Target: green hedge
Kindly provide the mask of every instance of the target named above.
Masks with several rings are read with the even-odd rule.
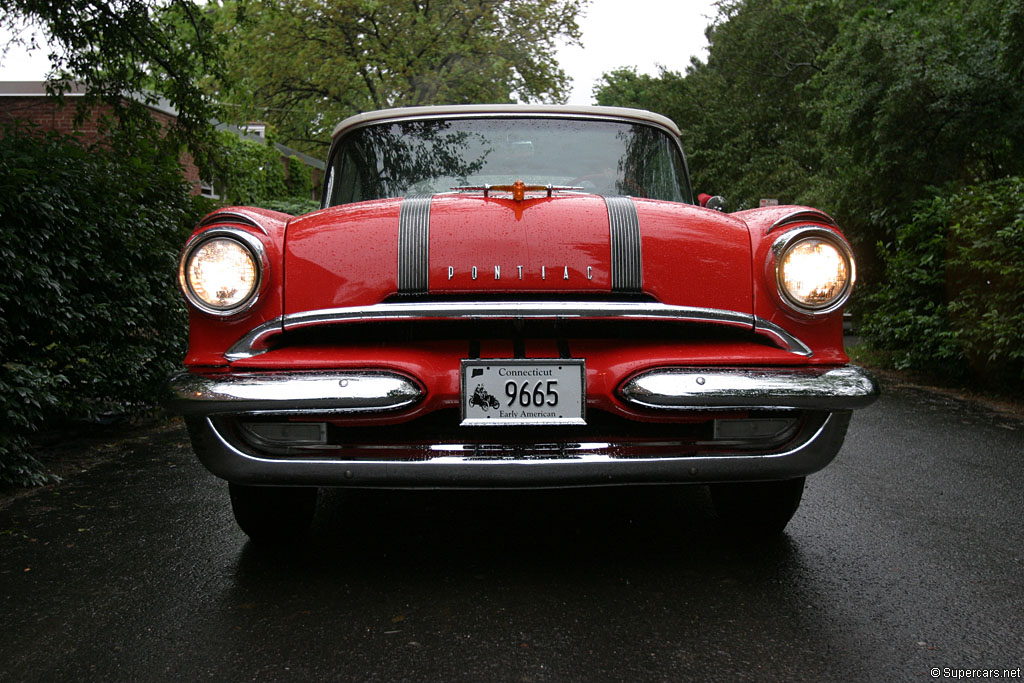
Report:
[[[282,199],[269,199],[256,202],[254,206],[281,212],[296,216],[302,215],[319,209],[319,202],[306,198],[286,198]]]
[[[155,401],[165,380],[185,352],[187,327],[183,303],[174,285],[177,256],[192,226],[209,206],[190,195],[173,154],[150,145],[114,143],[110,149],[84,149],[73,139],[32,130],[7,128],[0,140],[0,321],[0,408],[5,416],[0,435],[0,481],[27,485],[42,482],[46,477],[27,450],[26,436],[49,419],[85,418]]]
[[[213,158],[212,172],[215,179],[215,189],[227,204],[252,206],[270,198],[280,198],[289,196],[285,169],[278,151],[273,146],[250,140],[241,139],[234,133],[221,130],[218,134],[218,149]]]
[[[887,275],[887,284],[868,299],[861,331],[873,346],[891,352],[895,366],[940,373],[958,380],[974,379],[1004,389],[1024,388],[1024,179],[1014,177],[966,188],[952,194],[937,194],[931,200],[917,204],[913,219],[898,230],[896,243],[882,249]]]
[[[288,158],[287,171],[287,176],[286,183],[291,197],[301,200],[310,200],[313,192],[313,169],[305,164],[297,157],[292,156]]]

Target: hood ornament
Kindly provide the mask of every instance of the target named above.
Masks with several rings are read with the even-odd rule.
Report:
[[[538,185],[527,185],[521,180],[517,180],[511,185],[488,185],[452,187],[451,190],[458,192],[482,192],[485,199],[492,192],[510,192],[514,201],[521,202],[525,200],[527,192],[546,192],[546,196],[550,198],[554,192],[581,191],[585,188],[572,186]]]

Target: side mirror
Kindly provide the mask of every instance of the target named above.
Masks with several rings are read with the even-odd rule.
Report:
[[[701,206],[714,210],[724,212],[726,208],[726,201],[724,197],[718,195],[712,196],[701,192],[698,197]]]

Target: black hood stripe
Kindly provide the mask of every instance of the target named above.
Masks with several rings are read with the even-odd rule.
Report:
[[[605,197],[609,218],[610,236],[611,280],[612,292],[640,293],[642,286],[642,264],[639,220],[635,204],[630,197]]]
[[[398,248],[398,272],[397,281],[399,293],[424,293],[428,292],[429,218],[432,195],[415,195],[404,198],[400,206]]]

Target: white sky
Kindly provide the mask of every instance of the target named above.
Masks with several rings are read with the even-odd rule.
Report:
[[[703,32],[716,12],[712,0],[591,0],[580,23],[583,47],[565,46],[558,52],[558,61],[567,74],[574,80],[569,102],[573,104],[593,104],[592,89],[602,73],[621,67],[635,66],[640,73],[657,75],[659,66],[684,73],[692,55],[706,60],[707,43]],[[13,46],[6,56],[0,57],[0,81],[43,80],[49,67],[45,48],[27,54]],[[0,35],[0,45],[6,41],[7,35]]]
[[[583,47],[563,47],[557,55],[562,68],[574,81],[569,103],[582,105],[593,104],[592,87],[602,74],[620,67],[636,66],[638,72],[657,76],[659,66],[683,73],[693,55],[703,60],[707,58],[707,42],[703,32],[716,12],[712,0],[591,0],[580,22]]]
[[[44,80],[49,70],[49,63],[45,43],[42,48],[30,52],[18,46],[12,45],[6,54],[0,53],[0,81],[37,81]],[[0,51],[10,38],[11,34],[6,31],[0,31]],[[23,35],[27,39],[32,33],[27,30]],[[43,40],[41,33],[38,40]]]

